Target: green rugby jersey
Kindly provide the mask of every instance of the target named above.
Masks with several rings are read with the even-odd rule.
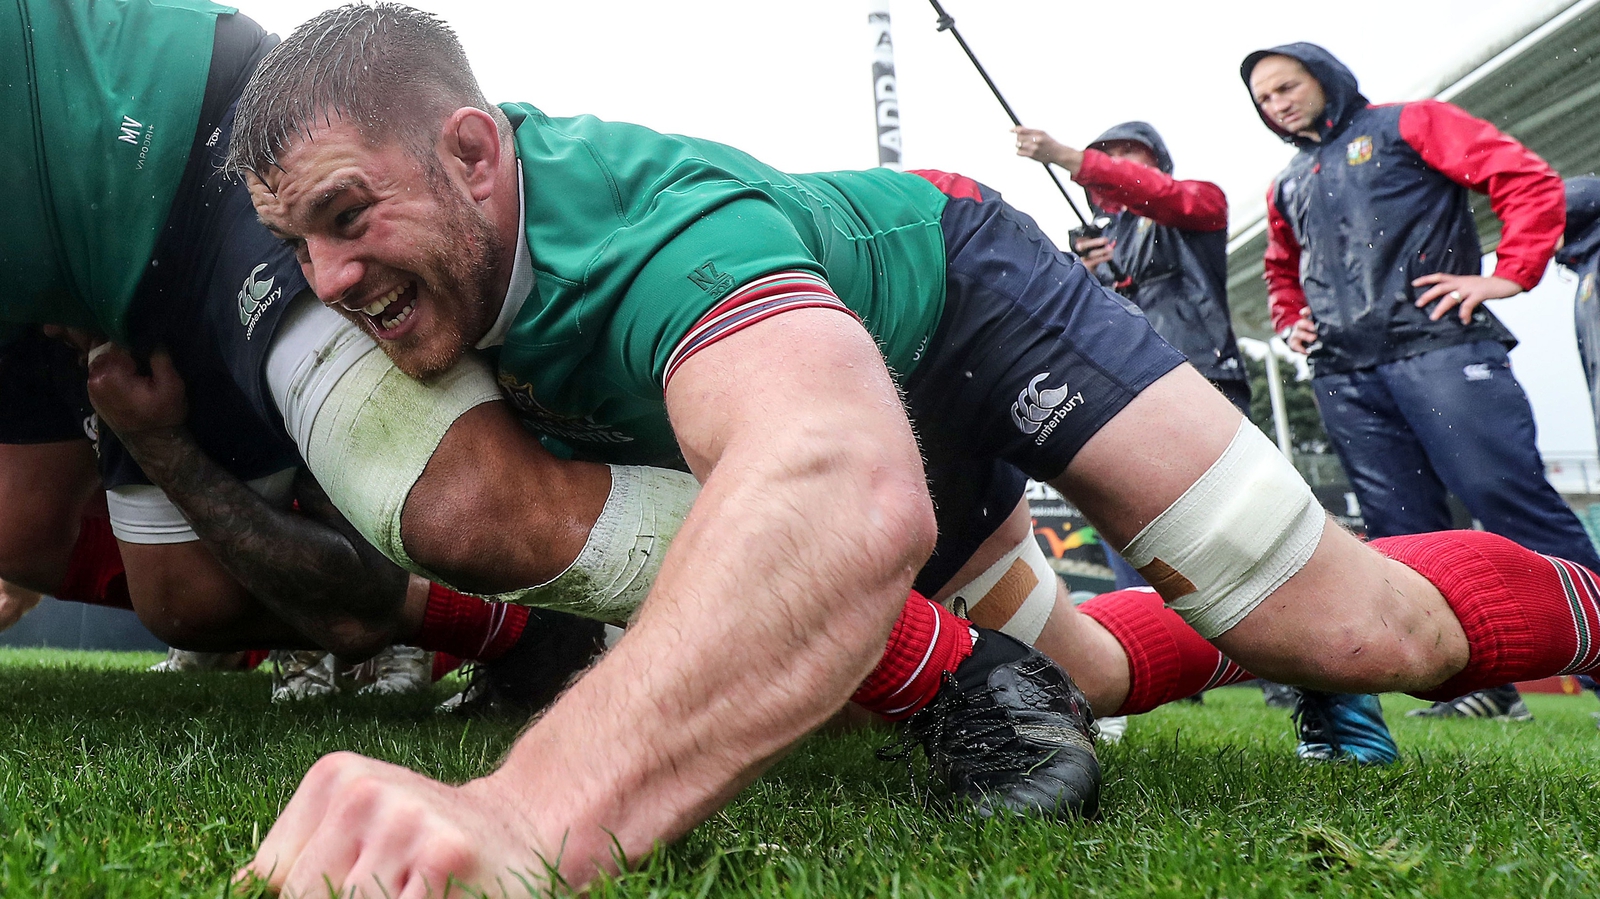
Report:
[[[0,268],[8,278],[0,303],[0,322],[59,323],[94,329],[125,340],[128,308],[147,266],[183,174],[198,121],[211,58],[217,16],[235,10],[200,0],[0,0],[0,214]]]
[[[945,259],[940,217],[947,198],[922,177],[885,170],[787,175],[725,145],[587,117],[552,119],[530,105],[504,105],[516,131],[516,154],[522,165],[525,231],[535,284],[508,327],[498,357],[501,384],[537,428],[571,447],[578,457],[615,462],[670,464],[680,458],[665,412],[664,386],[671,357],[692,328],[725,298],[777,272],[802,272],[821,277],[873,335],[897,378],[912,372],[941,317],[945,295]]]

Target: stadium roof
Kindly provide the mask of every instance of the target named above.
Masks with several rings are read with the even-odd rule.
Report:
[[[1600,0],[1577,0],[1557,3],[1553,14],[1546,10],[1522,29],[1514,29],[1500,46],[1490,46],[1467,66],[1445,77],[1430,95],[1456,104],[1521,140],[1566,176],[1600,171],[1600,76]],[[1266,243],[1264,209],[1237,228],[1229,243],[1228,272],[1229,298],[1236,330],[1241,336],[1270,337],[1262,261]],[[1492,251],[1499,239],[1499,224],[1484,201],[1479,197],[1474,207],[1485,252]]]

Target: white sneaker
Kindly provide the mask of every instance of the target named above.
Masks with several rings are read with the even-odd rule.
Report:
[[[297,701],[336,694],[338,690],[338,662],[332,654],[319,651],[300,651],[274,650],[268,656],[273,668],[272,702],[276,703]]]
[[[1125,734],[1128,724],[1128,716],[1111,716],[1096,719],[1093,726],[1099,741],[1109,744],[1119,743]]]
[[[364,683],[356,693],[363,696],[386,695],[402,695],[422,692],[430,688],[432,681],[433,653],[415,647],[396,645],[388,648],[353,669],[352,679]]]
[[[243,652],[218,653],[189,651],[170,648],[166,659],[151,666],[147,670],[153,672],[187,672],[225,670],[240,670],[247,654]]]

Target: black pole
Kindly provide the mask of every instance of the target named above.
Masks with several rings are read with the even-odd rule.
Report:
[[[1022,123],[956,27],[954,18],[945,11],[938,0],[929,0],[938,16],[937,29],[951,33],[1015,126],[1022,127]],[[1043,167],[1083,227],[1074,230],[1074,234],[1083,237],[1098,237],[1101,233],[1100,228],[1084,215],[1055,172],[1050,163],[1041,161]],[[1108,259],[1105,265],[1115,281],[1120,283],[1127,280],[1119,265]]]
[[[956,40],[1002,107],[1014,126],[1022,127],[1022,123],[956,27],[954,18],[949,16],[937,0],[929,0],[938,15],[937,28],[941,31],[949,31]],[[1090,221],[1083,214],[1049,163],[1041,161],[1041,164],[1081,224],[1089,225]]]

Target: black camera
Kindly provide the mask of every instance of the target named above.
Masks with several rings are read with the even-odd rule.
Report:
[[[1110,223],[1110,218],[1106,216],[1100,216],[1073,229],[1068,232],[1070,248],[1075,254],[1079,253],[1078,243],[1083,240],[1102,237],[1105,229]]]
[[[1078,241],[1102,237],[1105,229],[1112,222],[1109,216],[1098,216],[1093,219],[1068,232],[1069,244],[1073,253],[1081,255],[1078,249]],[[1102,264],[1110,275],[1116,289],[1124,292],[1132,288],[1132,282],[1114,261],[1108,259]]]

